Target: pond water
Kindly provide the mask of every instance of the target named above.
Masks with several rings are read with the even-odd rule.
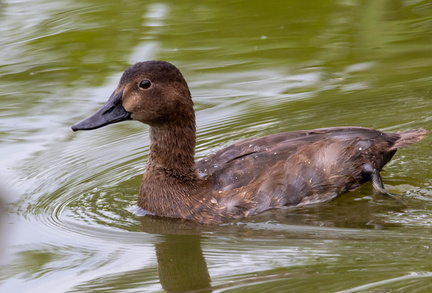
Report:
[[[247,137],[311,128],[354,125],[397,131],[421,127],[432,130],[432,2],[416,0],[361,1],[357,0],[261,1],[100,1],[0,0],[0,101],[1,193],[6,210],[0,220],[0,292],[360,292],[432,292],[432,173],[431,136],[412,147],[400,150],[382,174],[387,188],[400,196],[398,201],[373,195],[370,184],[327,203],[266,213],[240,222],[214,226],[202,226],[138,216],[136,199],[149,148],[148,127],[137,122],[125,122],[89,132],[72,133],[70,126],[95,111],[108,99],[124,69],[131,63],[153,59],[167,60],[178,66],[188,80],[195,103],[198,127],[197,158],[202,158],[231,143]]]

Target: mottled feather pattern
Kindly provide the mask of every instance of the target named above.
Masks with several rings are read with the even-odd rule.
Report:
[[[248,214],[254,214],[271,208],[275,208],[320,202],[332,199],[342,193],[356,189],[363,183],[368,180],[368,175],[364,174],[363,164],[372,164],[377,170],[381,170],[383,166],[393,156],[394,151],[389,150],[400,137],[395,134],[385,136],[379,131],[369,129],[353,127],[354,128],[335,128],[321,129],[310,132],[298,132],[292,139],[280,140],[281,134],[261,138],[248,140],[234,144],[227,149],[216,153],[209,161],[217,161],[218,165],[209,166],[205,161],[198,162],[198,167],[212,169],[215,178],[209,177],[213,180],[214,188],[226,191],[234,191],[233,202],[239,201],[236,197],[243,186],[253,186],[256,191],[243,196],[249,200],[247,205],[256,204]],[[253,151],[261,148],[259,144],[269,145],[268,141],[276,141],[280,144],[274,143],[271,147],[266,147],[264,151]],[[227,203],[232,199],[228,196]],[[223,157],[227,162],[223,162]]]

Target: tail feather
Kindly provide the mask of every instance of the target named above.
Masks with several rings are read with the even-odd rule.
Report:
[[[424,129],[419,128],[421,129],[409,130],[401,132],[398,132],[399,138],[395,141],[394,145],[389,149],[391,150],[395,150],[399,148],[406,147],[419,141],[427,134],[431,131],[429,131]]]

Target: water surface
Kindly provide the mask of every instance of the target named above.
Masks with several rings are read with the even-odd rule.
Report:
[[[66,0],[61,2],[8,0],[0,2],[0,37],[2,44],[0,59],[1,178],[2,196],[10,213],[2,219],[0,292],[179,292],[197,290],[193,292],[428,292],[432,291],[431,240],[432,214],[431,137],[398,153],[382,174],[388,190],[400,194],[400,202],[373,195],[370,184],[325,204],[265,213],[240,222],[208,227],[137,216],[136,198],[149,147],[148,127],[135,122],[125,122],[89,132],[72,133],[70,126],[95,111],[108,99],[124,69],[131,63],[153,59],[167,60],[178,66],[188,80],[195,103],[198,127],[197,158],[201,158],[239,139],[287,131],[321,127],[355,125],[397,131],[420,127],[432,129],[432,3],[428,1],[270,1],[253,3],[241,1],[78,1]]]

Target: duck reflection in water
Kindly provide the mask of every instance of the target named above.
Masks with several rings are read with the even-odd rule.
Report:
[[[141,231],[150,234],[158,235],[158,241],[155,246],[160,284],[166,292],[198,292],[202,293],[237,288],[254,284],[284,280],[284,282],[295,282],[297,276],[307,274],[301,268],[297,270],[290,266],[283,268],[279,268],[278,272],[272,269],[265,269],[254,274],[234,272],[230,279],[217,277],[213,282],[209,272],[205,255],[213,256],[222,254],[228,259],[230,254],[238,256],[239,252],[235,248],[231,251],[221,247],[215,247],[215,243],[219,243],[229,235],[229,239],[236,238],[239,243],[243,243],[241,255],[251,253],[256,256],[253,248],[247,246],[248,241],[257,242],[255,240],[272,242],[276,239],[283,239],[283,250],[290,249],[297,251],[301,241],[308,240],[318,241],[343,240],[369,241],[370,234],[361,232],[365,229],[383,229],[397,225],[391,221],[387,223],[382,216],[384,212],[403,213],[403,208],[398,201],[380,200],[376,202],[368,200],[354,200],[348,203],[341,197],[332,204],[309,205],[289,210],[282,209],[274,211],[265,212],[236,224],[203,226],[192,222],[146,215],[138,218],[141,224]],[[220,266],[212,260],[213,268]],[[262,258],[268,258],[264,252]],[[350,228],[349,230],[337,228]]]
[[[160,283],[166,292],[212,292],[211,281],[207,266],[201,246],[201,237],[197,226],[186,223],[178,222],[167,219],[162,219],[148,215],[140,218],[141,226],[142,231],[151,234],[163,235],[161,239],[155,246],[158,265],[158,270]]]
[[[419,141],[427,132],[424,128],[395,133],[387,133],[372,129],[359,127],[338,127],[280,133],[263,137],[243,140],[225,148],[210,156],[194,163],[196,133],[195,116],[191,95],[187,84],[179,70],[173,65],[164,61],[146,61],[127,67],[117,87],[105,106],[91,116],[72,126],[72,130],[89,130],[126,120],[136,120],[150,125],[151,142],[149,156],[138,199],[138,206],[160,217],[185,219],[196,223],[215,224],[254,215],[270,209],[290,207],[328,201],[343,193],[354,190],[369,180],[377,194],[391,195],[384,187],[379,172],[399,148],[408,146]]]

